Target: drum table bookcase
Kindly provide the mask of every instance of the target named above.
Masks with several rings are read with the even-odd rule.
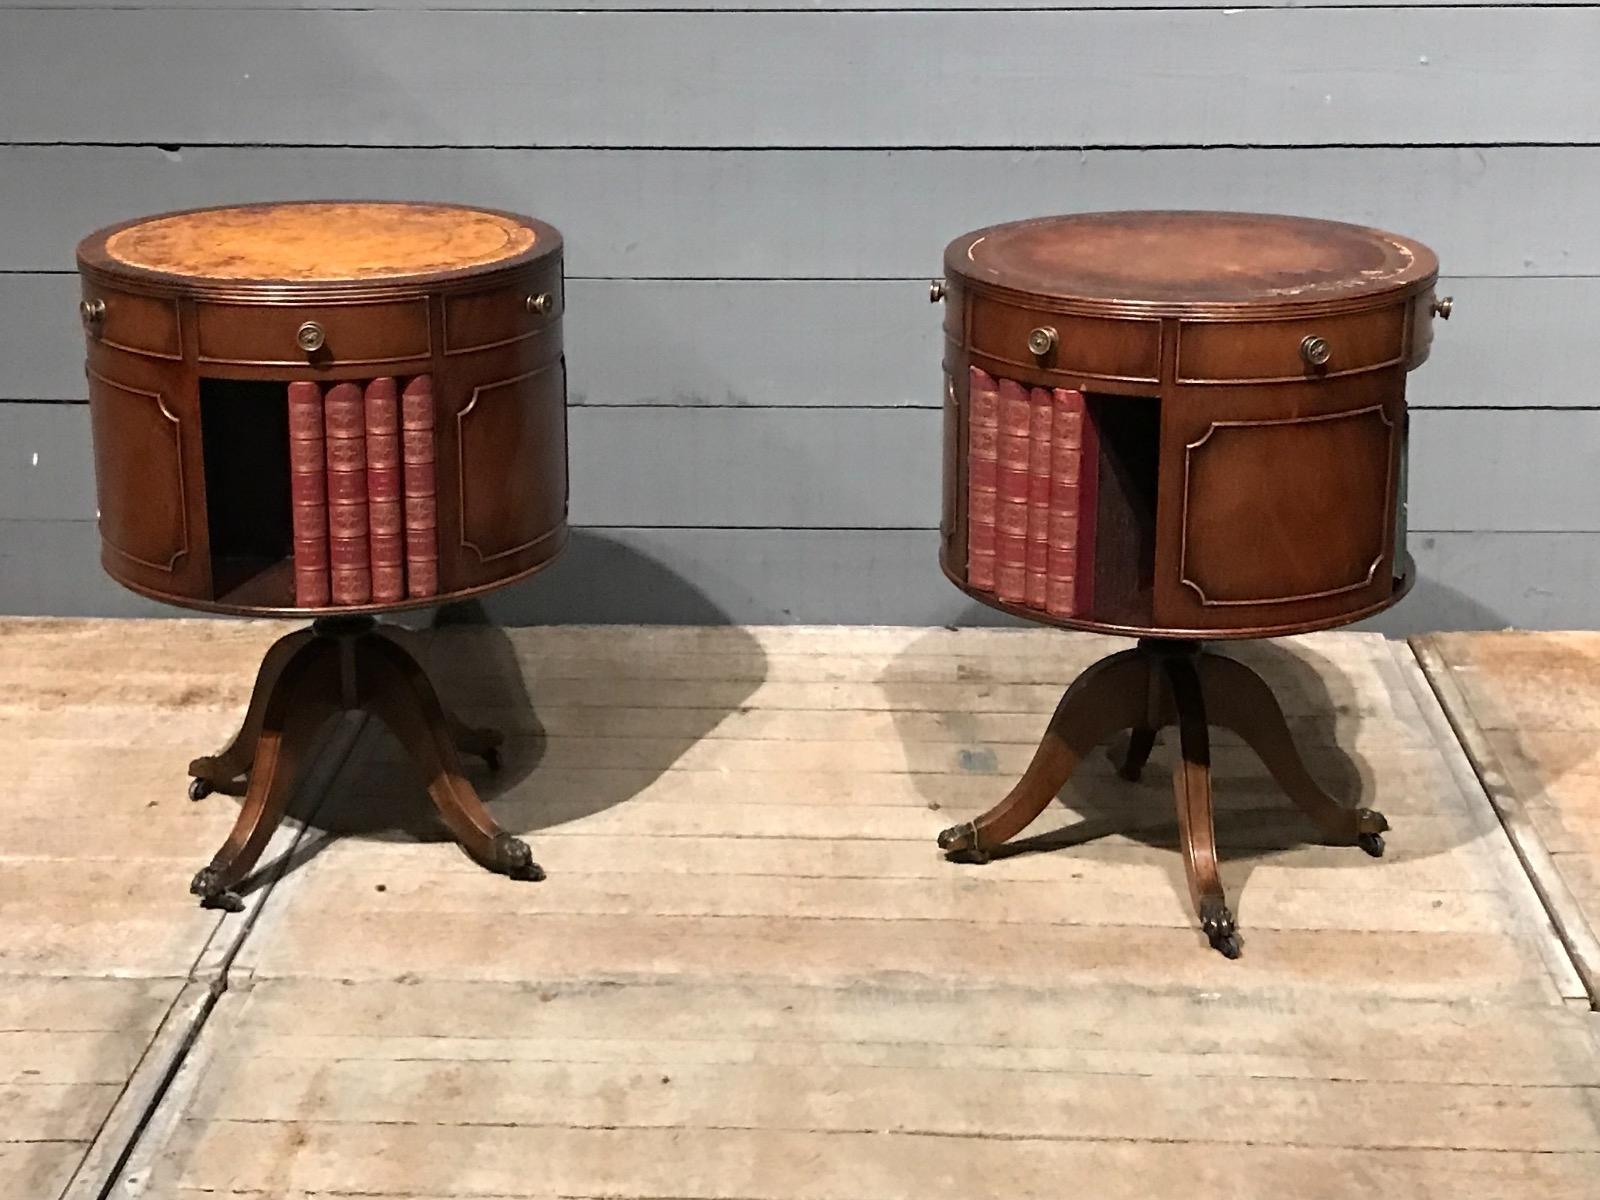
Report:
[[[1449,317],[1450,300],[1434,298],[1437,259],[1424,245],[1375,230],[1320,220],[1224,213],[1134,212],[1045,218],[982,229],[951,242],[931,298],[946,302],[943,571],[971,597],[1015,615],[1068,628],[1134,636],[1139,646],[1098,662],[1067,689],[1023,778],[992,810],[941,833],[938,844],[955,858],[980,859],[1035,820],[1092,748],[1121,730],[1131,731],[1119,765],[1124,778],[1137,779],[1161,727],[1176,722],[1180,746],[1173,772],[1179,834],[1191,897],[1210,943],[1232,958],[1240,946],[1218,873],[1210,788],[1208,722],[1235,731],[1258,753],[1278,783],[1330,841],[1382,854],[1383,815],[1338,804],[1308,774],[1269,686],[1239,661],[1202,648],[1202,640],[1271,637],[1337,626],[1388,608],[1408,591],[1414,569],[1404,547],[1407,373],[1427,357],[1433,316]]]
[[[498,733],[469,727],[445,713],[421,667],[374,614],[471,597],[526,577],[550,562],[566,540],[567,482],[561,238],[549,225],[513,214],[422,204],[299,203],[214,209],[164,215],[101,230],[78,245],[104,568],[120,584],[168,603],[220,613],[313,617],[312,627],[281,638],[265,655],[241,730],[224,751],[190,763],[194,799],[216,790],[245,796],[236,827],[191,888],[207,905],[237,906],[234,886],[250,872],[285,812],[294,777],[319,726],[340,710],[369,709],[392,729],[427,778],[431,799],[454,836],[484,865],[519,879],[539,876],[527,843],[498,828],[460,769],[458,749],[497,764]]]

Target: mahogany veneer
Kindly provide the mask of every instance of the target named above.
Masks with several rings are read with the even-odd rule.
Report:
[[[526,844],[497,828],[459,769],[457,747],[493,760],[499,737],[446,717],[420,666],[370,619],[376,613],[458,600],[515,582],[546,566],[566,542],[567,475],[561,236],[548,224],[512,214],[445,205],[321,202],[216,208],[147,218],[99,231],[78,245],[104,567],[120,584],[185,608],[249,615],[304,615],[318,618],[313,629],[284,638],[266,657],[241,734],[226,751],[191,763],[195,799],[216,788],[247,796],[234,834],[193,885],[207,903],[233,903],[231,889],[250,871],[287,805],[295,761],[325,718],[343,708],[369,708],[392,726],[423,769],[445,821],[474,855],[494,869],[525,879],[538,874]],[[310,609],[296,605],[289,545],[286,461],[272,447],[283,435],[285,384],[418,375],[433,377],[438,505],[438,593],[402,601]]]
[[[1027,826],[1054,797],[1085,753],[1120,728],[1134,731],[1122,770],[1136,779],[1160,726],[1177,721],[1182,745],[1174,776],[1181,838],[1192,897],[1212,943],[1233,957],[1239,944],[1216,869],[1209,777],[1208,720],[1236,730],[1258,750],[1278,781],[1329,838],[1382,853],[1383,816],[1338,805],[1306,774],[1271,691],[1243,665],[1201,648],[1200,641],[1291,634],[1341,625],[1388,608],[1409,590],[1414,572],[1404,546],[1405,377],[1429,355],[1434,315],[1448,317],[1450,301],[1433,296],[1439,264],[1428,247],[1389,233],[1330,221],[1231,213],[1135,212],[1050,217],[981,229],[952,241],[932,299],[945,301],[945,457],[941,563],[948,577],[975,599],[1013,614],[1063,627],[1138,636],[1140,647],[1100,663],[1068,690],[1023,781],[991,812],[942,833],[939,845],[953,854],[980,858]],[[970,369],[1024,385],[1084,392],[1097,457],[1093,547],[1077,567],[1093,575],[1086,609],[1062,616],[1001,598],[968,579]]]

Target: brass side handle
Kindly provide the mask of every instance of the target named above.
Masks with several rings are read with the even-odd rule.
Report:
[[[296,333],[296,341],[301,350],[307,353],[313,353],[323,348],[326,341],[326,333],[324,329],[317,321],[307,321],[300,326]]]
[[[1322,367],[1328,364],[1332,355],[1331,346],[1325,338],[1315,335],[1307,335],[1300,344],[1300,352],[1303,359],[1310,367]]]
[[[946,283],[942,280],[931,280],[929,286],[929,297],[930,303],[936,304],[942,301],[946,296]]]
[[[1027,339],[1027,348],[1034,356],[1043,357],[1055,350],[1059,340],[1058,331],[1052,327],[1038,327],[1029,332]]]
[[[552,295],[546,292],[526,296],[524,300],[524,306],[527,312],[537,315],[547,315],[554,310],[554,300]]]
[[[79,304],[79,314],[84,325],[91,332],[97,332],[106,315],[106,302],[102,299],[82,299]]]
[[[1442,320],[1449,320],[1453,309],[1453,297],[1447,296],[1434,299],[1432,306],[1432,312]]]

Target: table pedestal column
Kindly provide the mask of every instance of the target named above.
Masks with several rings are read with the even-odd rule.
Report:
[[[1132,731],[1118,770],[1125,779],[1137,780],[1160,728],[1177,724],[1181,749],[1172,769],[1179,835],[1192,902],[1211,945],[1230,958],[1239,956],[1239,939],[1219,876],[1211,798],[1209,724],[1232,730],[1255,751],[1278,784],[1331,844],[1358,845],[1372,856],[1382,855],[1387,820],[1375,810],[1342,806],[1313,780],[1296,748],[1283,712],[1265,681],[1245,664],[1203,649],[1198,642],[1170,639],[1142,639],[1137,648],[1112,655],[1089,668],[1067,689],[1024,776],[1003,800],[975,820],[948,828],[939,835],[938,846],[954,858],[980,862],[1030,824],[1057,794],[1086,755],[1118,731]]]
[[[467,852],[489,869],[523,881],[543,878],[526,842],[499,828],[462,772],[457,751],[479,756],[495,770],[502,736],[496,731],[471,727],[446,712],[416,658],[370,617],[327,617],[279,640],[265,654],[242,728],[225,750],[190,762],[192,800],[216,790],[245,797],[235,828],[211,862],[196,875],[190,887],[205,906],[237,909],[242,904],[232,889],[250,873],[287,809],[297,771],[324,721],[345,710],[365,709],[388,725],[427,780],[429,794],[442,819]]]

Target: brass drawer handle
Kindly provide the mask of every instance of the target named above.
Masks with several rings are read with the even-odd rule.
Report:
[[[1300,344],[1300,352],[1303,359],[1310,367],[1321,367],[1327,365],[1332,355],[1331,346],[1325,338],[1315,335],[1307,335]]]
[[[97,332],[106,315],[106,304],[104,299],[81,299],[79,306],[79,314],[84,325],[92,332]]]
[[[307,321],[298,328],[296,335],[297,345],[306,353],[313,353],[323,348],[326,341],[326,334],[324,328],[316,321]]]
[[[1449,320],[1453,309],[1453,297],[1446,296],[1434,300],[1432,304],[1432,312],[1442,320]]]
[[[524,306],[527,312],[537,315],[547,315],[554,310],[554,301],[551,293],[540,293],[525,297]]]
[[[946,283],[942,280],[932,280],[929,285],[929,297],[930,303],[938,303],[944,299],[946,295]]]
[[[1059,338],[1057,330],[1052,327],[1039,327],[1032,330],[1027,337],[1027,346],[1030,352],[1038,357],[1044,357],[1050,353],[1056,348]]]

